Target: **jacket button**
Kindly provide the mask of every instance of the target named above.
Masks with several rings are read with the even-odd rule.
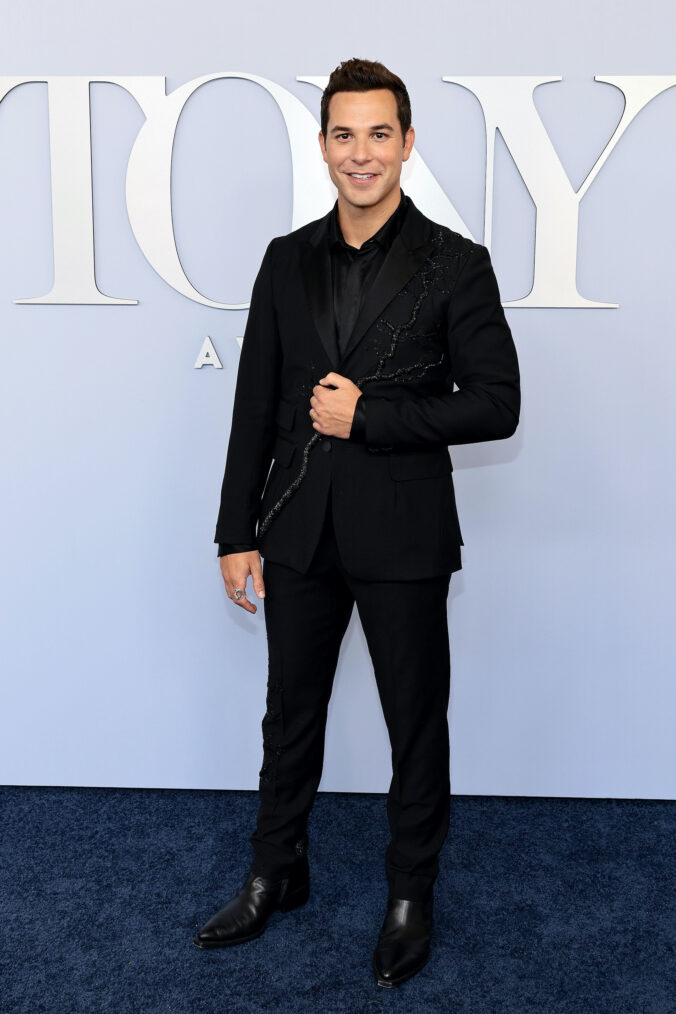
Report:
[[[331,443],[330,439],[326,438],[322,441],[322,447],[325,452],[327,452],[331,450]]]

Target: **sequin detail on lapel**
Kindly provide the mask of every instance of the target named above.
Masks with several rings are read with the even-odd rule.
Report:
[[[388,382],[405,383],[420,377],[429,369],[443,364],[446,355],[443,351],[436,360],[421,359],[411,365],[386,373],[385,366],[395,355],[400,344],[405,341],[412,341],[424,349],[432,346],[436,333],[414,333],[414,328],[422,306],[429,297],[433,288],[441,294],[449,294],[453,289],[444,283],[448,275],[448,261],[453,260],[458,261],[461,254],[455,251],[445,252],[445,232],[438,228],[433,235],[433,247],[420,268],[398,294],[414,294],[414,302],[408,318],[398,325],[383,315],[375,322],[374,327],[389,334],[389,343],[383,352],[377,339],[373,339],[372,347],[378,356],[376,372],[357,378],[357,387],[378,382]],[[413,291],[419,286],[418,292]]]

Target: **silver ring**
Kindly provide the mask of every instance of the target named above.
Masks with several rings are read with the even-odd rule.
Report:
[[[244,590],[239,588],[238,588],[234,590],[234,598],[238,600],[244,596]]]

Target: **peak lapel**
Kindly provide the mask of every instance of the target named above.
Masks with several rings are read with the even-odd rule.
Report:
[[[339,350],[335,324],[333,300],[332,273],[328,237],[329,212],[325,217],[318,221],[316,229],[308,241],[303,244],[301,251],[301,263],[304,285],[308,302],[315,325],[324,349],[333,369],[335,369],[339,361]]]

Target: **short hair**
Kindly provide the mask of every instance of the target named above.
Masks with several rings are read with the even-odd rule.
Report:
[[[409,94],[402,80],[388,69],[381,62],[355,58],[339,64],[331,73],[327,85],[322,94],[320,110],[321,128],[325,141],[327,135],[330,98],[337,92],[364,92],[376,89],[388,89],[393,92],[396,100],[398,117],[404,139],[411,124],[411,108]]]

